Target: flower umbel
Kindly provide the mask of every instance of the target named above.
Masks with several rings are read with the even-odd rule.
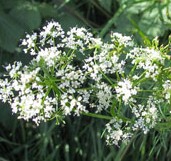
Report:
[[[166,55],[166,48],[153,46],[143,47],[138,47],[130,36],[124,36],[119,33],[111,33],[110,40],[106,43],[100,38],[95,36],[85,28],[74,27],[65,33],[60,24],[57,22],[52,21],[42,28],[39,33],[27,34],[25,39],[22,40],[23,52],[34,56],[28,65],[24,65],[20,62],[15,62],[5,67],[6,72],[0,80],[0,100],[5,103],[9,103],[12,109],[12,112],[17,114],[19,119],[30,120],[34,121],[38,126],[41,121],[47,121],[54,118],[58,121],[63,119],[68,115],[79,116],[81,115],[92,116],[110,121],[106,124],[106,140],[109,145],[114,144],[118,146],[122,142],[128,143],[129,141],[137,131],[147,134],[153,128],[162,128],[160,122],[167,123],[167,117],[170,117],[171,87],[170,63],[169,56]]]

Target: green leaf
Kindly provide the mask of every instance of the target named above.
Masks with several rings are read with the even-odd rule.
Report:
[[[41,22],[41,17],[38,8],[32,4],[23,0],[8,0],[10,1],[1,0],[0,3],[0,47],[9,52],[14,52],[18,44],[18,42],[24,33],[24,32],[28,32],[39,27]],[[8,10],[8,14],[4,12]]]
[[[117,29],[114,30],[120,32],[125,33],[129,33],[131,32],[135,34],[138,33],[141,37],[143,33],[143,35],[142,39],[146,38],[147,36],[150,40],[157,36],[162,36],[166,30],[168,30],[170,26],[171,22],[169,19],[170,4],[165,2],[151,1],[144,0],[140,0],[136,2],[136,3],[132,1],[128,4],[126,8],[119,17],[115,23],[117,28]]]
[[[22,4],[18,6],[17,6],[11,10],[9,14],[19,25],[23,27],[25,31],[30,31],[39,27],[41,23],[41,18],[40,13],[37,7],[30,3],[26,3]]]
[[[111,8],[112,0],[98,0],[101,6],[109,12],[111,12]]]
[[[144,13],[140,20],[138,24],[142,31],[146,32],[146,35],[152,37],[150,38],[154,38],[154,37],[163,35],[165,30],[167,29],[163,22],[162,21],[162,16],[163,16],[161,12],[162,12],[162,8],[158,8],[156,7],[154,8],[152,9],[154,10],[149,10]]]
[[[1,11],[0,20],[0,47],[1,47],[6,50],[10,52],[13,52],[15,49],[17,45],[18,41],[21,37],[21,36],[24,32],[23,28],[18,24],[9,16],[6,14],[2,12]]]
[[[74,15],[65,13],[65,15],[59,17],[58,20],[62,26],[65,31],[66,29],[66,31],[70,28],[77,26],[78,27],[82,27],[86,25],[79,19],[75,16]]]
[[[4,9],[10,9],[14,7],[20,3],[20,4],[23,3],[24,0],[0,0],[0,6]]]
[[[58,13],[56,8],[52,5],[45,3],[38,3],[37,6],[42,17],[45,18],[50,18],[48,17],[53,18],[57,18],[58,17]]]

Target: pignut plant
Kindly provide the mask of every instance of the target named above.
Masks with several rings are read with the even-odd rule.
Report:
[[[17,114],[19,119],[23,119],[27,121],[32,121],[39,125],[41,121],[47,121],[55,118],[57,123],[61,123],[65,120],[65,116],[72,115],[76,117],[82,115],[106,120],[106,125],[103,130],[108,145],[116,144],[118,147],[121,142],[128,143],[134,135],[140,132],[146,134],[152,129],[161,130],[170,128],[171,108],[171,63],[169,53],[169,45],[163,46],[159,46],[157,38],[153,40],[150,46],[138,46],[134,41],[132,37],[123,35],[119,33],[111,33],[109,41],[104,41],[100,38],[94,36],[88,29],[75,27],[66,32],[62,28],[58,22],[51,21],[38,32],[26,36],[22,41],[23,52],[32,56],[32,59],[28,65],[24,65],[20,62],[15,62],[6,66],[6,72],[0,80],[0,100],[5,103],[9,103],[13,113]]]

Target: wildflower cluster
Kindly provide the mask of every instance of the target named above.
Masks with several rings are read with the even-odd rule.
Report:
[[[19,118],[34,121],[37,125],[42,121],[47,121],[53,118],[60,119],[68,115],[84,115],[97,117],[109,121],[106,125],[106,140],[108,144],[113,144],[118,145],[122,141],[127,143],[130,139],[137,131],[141,131],[145,134],[152,128],[161,127],[157,124],[167,121],[167,117],[170,117],[171,83],[169,57],[166,53],[167,48],[157,48],[156,45],[149,47],[138,47],[134,42],[131,37],[116,33],[112,33],[109,42],[103,42],[102,39],[93,37],[93,34],[84,28],[79,28],[75,27],[66,32],[64,32],[60,24],[56,22],[50,22],[38,33],[34,33],[31,35],[26,35],[26,37],[22,42],[24,52],[33,56],[32,60],[28,65],[24,65],[20,62],[14,62],[14,64],[5,67],[8,74],[4,74],[4,78],[0,80],[0,99],[4,102],[8,102],[11,106],[13,113],[17,113]]]

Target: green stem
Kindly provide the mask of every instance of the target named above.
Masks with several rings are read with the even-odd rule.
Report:
[[[126,7],[126,5],[122,5],[118,10],[113,16],[107,23],[100,33],[100,37],[103,38],[110,29],[115,22],[117,21],[118,17],[122,14]]]
[[[113,118],[111,116],[107,116],[99,114],[91,113],[87,113],[83,112],[82,114],[86,116],[97,118],[102,119],[111,120]]]
[[[109,79],[110,78],[106,76],[103,71],[100,70],[100,72],[109,83],[113,86],[114,83]]]
[[[124,158],[132,143],[136,136],[136,133],[131,139],[128,144],[125,144],[123,143],[120,148],[116,156],[114,161],[122,161]]]

